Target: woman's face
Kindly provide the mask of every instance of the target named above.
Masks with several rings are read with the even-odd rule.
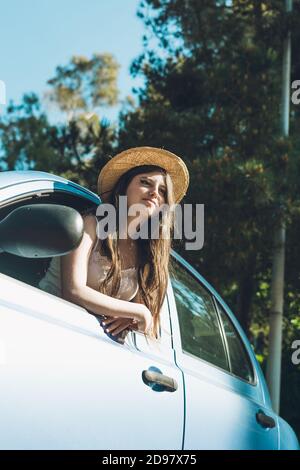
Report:
[[[162,204],[166,203],[167,192],[167,188],[164,174],[158,171],[152,171],[154,172],[144,173],[134,176],[128,186],[126,191],[128,207],[132,206],[134,204],[143,204],[147,210],[148,217],[149,216],[153,215]]]

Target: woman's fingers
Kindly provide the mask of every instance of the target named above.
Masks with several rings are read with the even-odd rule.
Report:
[[[120,338],[117,338],[118,342],[123,344],[126,336],[130,330],[137,330],[137,321],[131,318],[117,317],[106,317],[106,319],[101,323],[103,328],[105,332],[111,334],[112,336],[116,336],[120,335]],[[124,340],[123,338],[124,335]]]
[[[119,332],[124,330],[132,325],[132,319],[128,318],[125,318],[116,317],[112,318],[108,321],[102,323],[102,325],[105,331],[114,335],[119,333]]]
[[[133,319],[121,317],[111,317],[102,322],[102,324],[105,326],[107,326],[119,321],[123,321],[130,322],[134,321]]]
[[[114,322],[115,320],[116,322],[117,317],[110,317],[108,318],[103,321],[102,322],[103,325],[105,326],[110,324]]]
[[[123,320],[123,322],[119,319],[114,319],[114,320],[109,322],[109,323],[104,324],[105,329],[110,332],[120,325],[121,324],[125,322]]]
[[[121,335],[117,338],[117,341],[122,344],[126,343],[125,342],[126,337],[130,330],[127,329],[123,331]]]
[[[111,327],[106,330],[113,335],[116,335],[120,333],[124,330],[125,330],[130,326],[130,322],[121,322],[119,323],[115,322],[117,323],[113,326],[109,326]]]

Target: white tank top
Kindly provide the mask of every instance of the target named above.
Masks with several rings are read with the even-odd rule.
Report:
[[[100,255],[99,250],[93,249],[89,258],[88,267],[87,285],[92,288],[99,291],[99,285],[105,278],[110,267],[110,261],[107,257]],[[61,278],[61,257],[53,257],[49,267],[45,275],[39,283],[38,287],[47,292],[57,296],[62,297]],[[116,298],[129,301],[133,299],[137,293],[138,289],[138,275],[137,268],[133,267],[121,270],[121,275],[120,286],[116,296]],[[108,286],[108,291],[111,284],[111,280]]]

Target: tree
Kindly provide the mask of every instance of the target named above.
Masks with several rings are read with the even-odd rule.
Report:
[[[90,59],[74,56],[68,65],[57,67],[55,77],[48,81],[52,88],[48,93],[48,99],[56,105],[62,111],[67,113],[67,123],[51,124],[38,96],[33,93],[24,95],[22,102],[18,105],[12,103],[7,107],[7,112],[0,121],[0,135],[2,142],[2,154],[0,158],[0,165],[3,170],[29,169],[48,171],[65,177],[96,190],[96,181],[98,172],[107,160],[108,156],[112,153],[115,139],[115,129],[106,119],[98,117],[102,107],[114,105],[118,100],[117,79],[118,64],[110,54],[96,54]]]
[[[66,66],[57,66],[55,76],[47,81],[51,88],[47,95],[48,99],[56,104],[60,110],[67,113],[68,120],[72,120],[77,116],[79,112],[91,113],[101,106],[111,106],[117,104],[118,98],[117,78],[119,65],[111,54],[94,54],[91,59],[81,56],[73,56],[70,62]]]

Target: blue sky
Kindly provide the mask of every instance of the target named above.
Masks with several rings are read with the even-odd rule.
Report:
[[[57,65],[65,65],[73,55],[84,55],[90,58],[94,52],[102,53],[107,52],[112,53],[120,64],[119,81],[120,97],[123,98],[130,94],[132,86],[140,82],[134,81],[129,72],[129,67],[132,60],[142,52],[142,36],[145,31],[143,22],[135,16],[140,0],[0,0],[0,80],[4,80],[6,87],[6,103],[11,99],[17,102],[21,99],[23,93],[33,91],[42,96],[47,88],[46,81],[53,76]],[[105,112],[105,116],[111,119],[116,119],[118,108]],[[2,105],[1,110],[5,111]]]

